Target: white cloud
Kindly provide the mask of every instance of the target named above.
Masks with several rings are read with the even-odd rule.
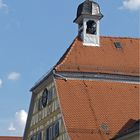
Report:
[[[140,8],[140,0],[124,0],[123,3],[123,7],[122,5],[121,9],[126,9],[134,11],[135,10],[139,10]]]
[[[11,72],[8,76],[8,79],[11,80],[15,81],[19,79],[20,77],[20,73],[15,72]]]
[[[16,131],[16,128],[15,128],[13,123],[11,123],[8,129],[10,131]]]
[[[2,79],[0,79],[0,89],[2,87],[3,83]]]
[[[2,10],[6,12],[8,12],[8,6],[9,5],[5,4],[4,0],[0,0],[0,10]]]
[[[14,121],[10,123],[10,125],[8,129],[10,132],[14,132],[18,134],[19,135],[23,135],[24,130],[27,118],[27,112],[25,110],[21,110],[17,112],[16,111]]]
[[[27,112],[25,110],[21,110],[18,112],[16,112],[15,117],[16,118],[16,122],[22,127],[24,127],[26,123],[27,117]]]

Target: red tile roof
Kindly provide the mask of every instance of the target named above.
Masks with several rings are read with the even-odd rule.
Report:
[[[138,110],[139,110],[139,85],[135,84],[123,83],[112,82],[102,81],[91,81],[73,80],[69,80],[65,81],[56,79],[56,85],[61,106],[64,119],[69,135],[72,140],[86,140],[84,139],[93,140],[93,139],[100,140],[102,139],[107,140],[115,136],[130,119],[137,120],[140,118]],[[102,127],[106,127],[106,131],[102,128]]]
[[[102,37],[101,36],[100,41],[101,42],[100,47],[96,47],[84,46],[83,45],[82,41],[78,38],[76,38],[70,47],[58,63],[55,68],[57,71],[61,71],[86,72],[90,72],[109,73],[117,74],[134,75],[138,75],[139,73],[139,65],[140,67],[139,60],[139,55],[140,39],[129,38],[109,37]],[[122,48],[116,48],[114,44],[114,42],[120,42],[122,46]]]
[[[6,136],[0,136],[0,140],[22,140],[22,137],[18,137]]]

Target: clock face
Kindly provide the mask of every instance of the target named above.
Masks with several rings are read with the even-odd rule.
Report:
[[[48,91],[49,90],[45,89],[42,95],[42,105],[44,108],[47,104],[48,95]]]

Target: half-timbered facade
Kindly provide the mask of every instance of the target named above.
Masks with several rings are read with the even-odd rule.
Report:
[[[67,139],[68,136],[67,136],[63,120],[60,108],[59,100],[57,94],[55,84],[52,75],[50,75],[46,80],[42,82],[43,83],[36,88],[33,88],[32,91],[33,92],[31,105],[30,109],[29,114],[31,113],[31,115],[28,115],[28,118],[29,122],[26,126],[26,131],[25,131],[27,135],[25,135],[25,139],[28,140],[46,140],[46,139],[50,140],[58,138],[59,139]]]

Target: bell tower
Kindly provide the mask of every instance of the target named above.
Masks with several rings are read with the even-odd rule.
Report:
[[[83,3],[78,6],[77,12],[77,16],[75,20],[74,21],[77,25],[78,23],[78,34],[79,36],[82,40],[84,45],[87,46],[95,46],[99,47],[100,45],[100,39],[99,28],[100,20],[101,20],[103,16],[100,11],[100,6],[95,2],[91,0],[85,0]]]

